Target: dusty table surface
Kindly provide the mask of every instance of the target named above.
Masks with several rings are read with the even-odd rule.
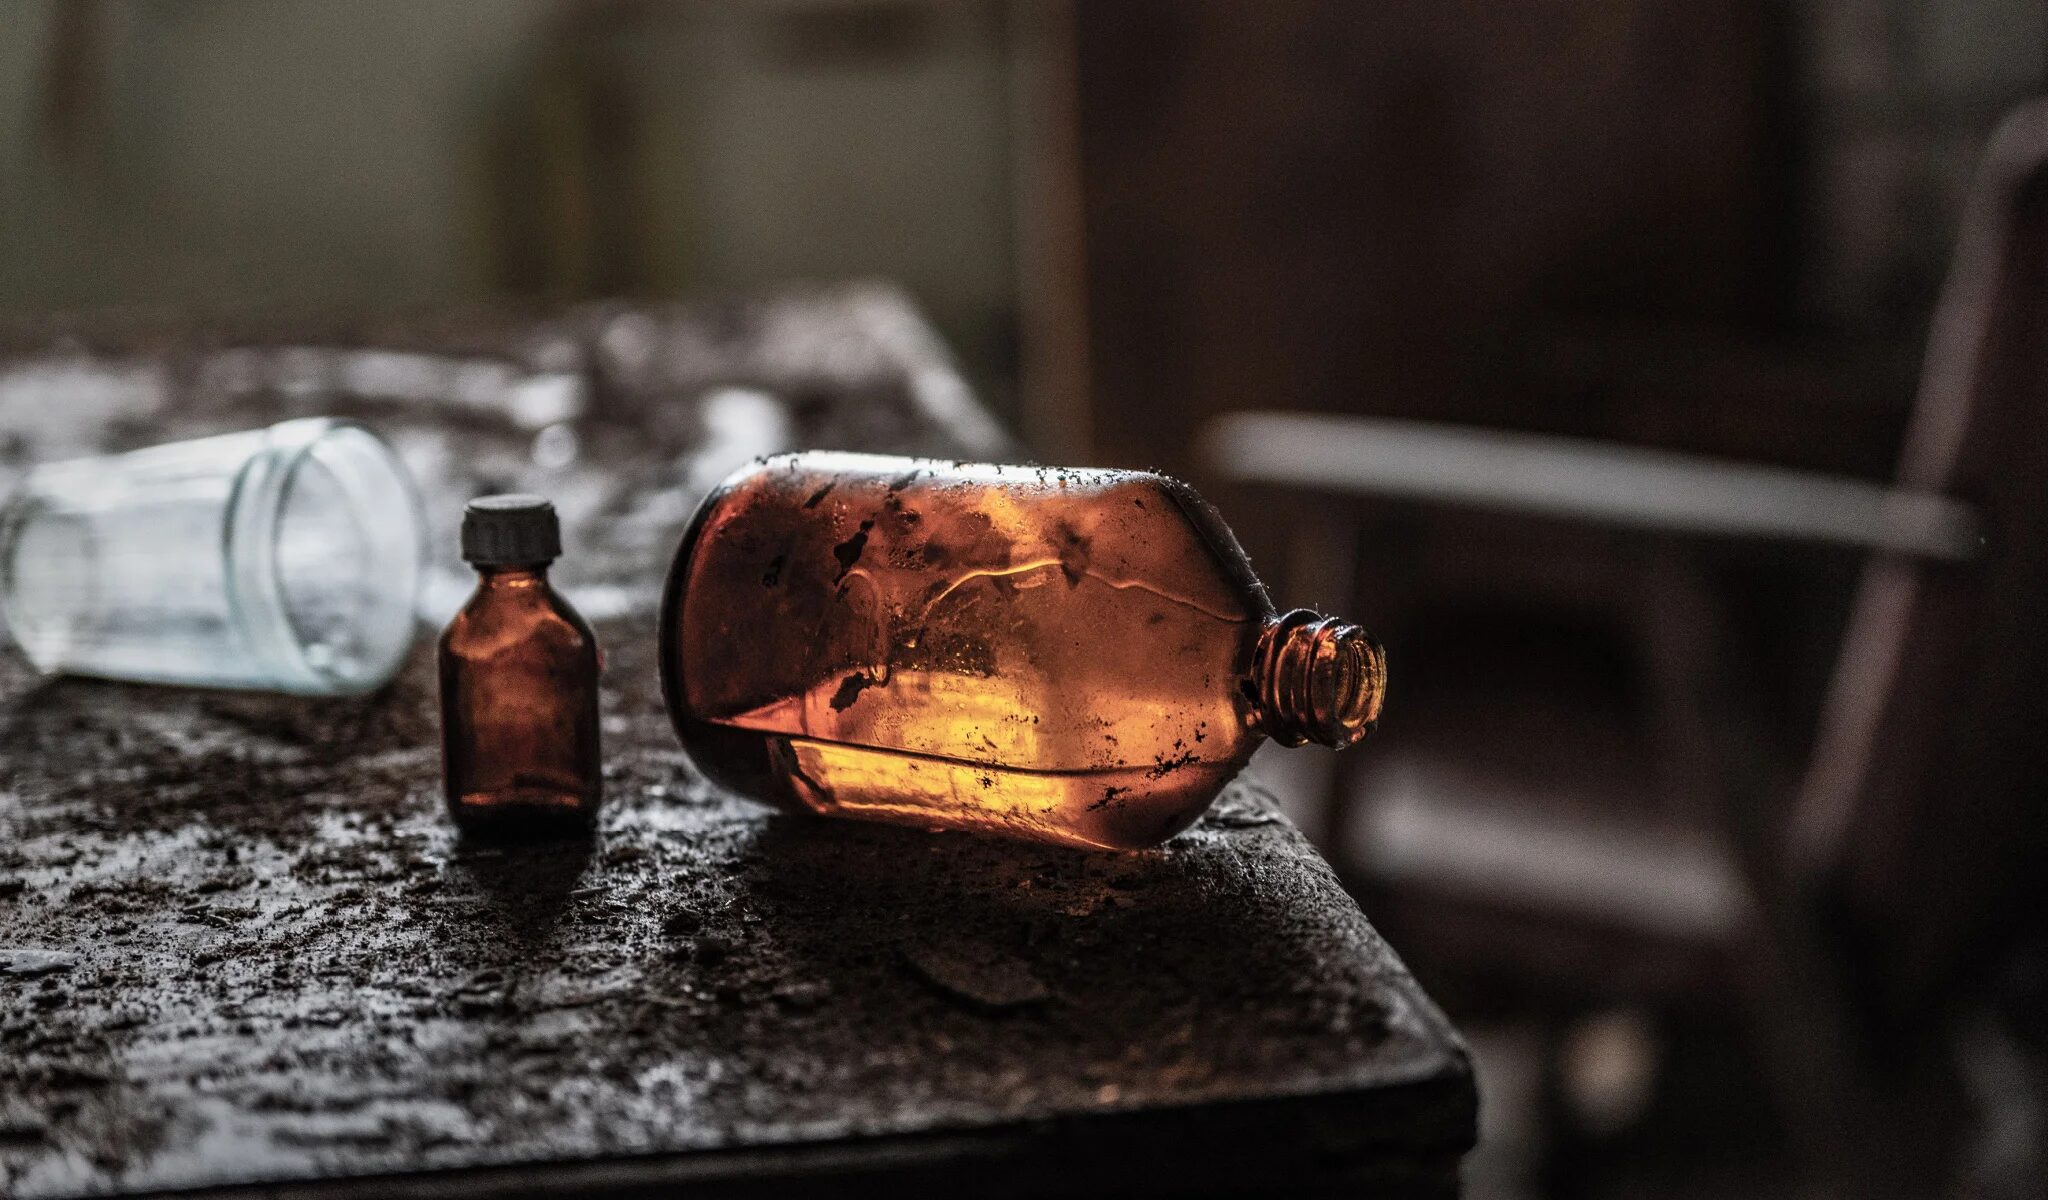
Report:
[[[625,528],[584,562],[605,649],[606,810],[591,842],[503,847],[462,842],[442,816],[430,646],[384,692],[360,700],[316,701],[35,678],[10,647],[0,664],[0,1195],[48,1197],[246,1187],[267,1195],[655,1194],[685,1183],[706,1195],[970,1184],[981,1193],[1383,1189],[1382,1194],[1450,1195],[1474,1126],[1474,1084],[1459,1040],[1304,840],[1252,784],[1236,783],[1202,822],[1157,851],[1114,856],[778,815],[703,783],[675,743],[658,696],[650,615],[657,560],[640,589],[630,560],[688,512],[642,487],[564,508],[574,557],[579,521]],[[562,483],[517,468],[512,482],[562,494]],[[426,492],[476,483],[450,468]]]

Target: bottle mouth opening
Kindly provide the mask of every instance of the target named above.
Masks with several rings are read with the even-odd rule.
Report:
[[[1384,653],[1375,640],[1361,628],[1346,624],[1318,644],[1314,676],[1317,688],[1325,692],[1317,698],[1318,713],[1327,713],[1326,725],[1342,739],[1332,744],[1347,745],[1365,736],[1377,722],[1384,690],[1385,668]]]
[[[1255,725],[1284,745],[1297,746],[1311,742],[1342,749],[1364,739],[1377,724],[1385,692],[1385,654],[1378,642],[1359,626],[1302,609],[1272,619],[1260,639],[1253,670],[1253,688],[1256,700]]]

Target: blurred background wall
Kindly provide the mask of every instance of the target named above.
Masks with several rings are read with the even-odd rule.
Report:
[[[1659,324],[1674,376],[1743,368],[1758,337],[1827,334],[1843,344],[1910,345],[1946,257],[1958,195],[1995,113],[2041,83],[2048,19],[2037,0],[1584,0],[1407,7],[1296,0],[1268,4],[877,0],[503,0],[491,4],[13,0],[0,58],[0,307],[19,310],[110,305],[338,306],[604,294],[666,295],[800,277],[887,275],[912,289],[1004,415],[1065,454],[1188,466],[1175,443],[1201,414],[1251,399],[1591,429],[1620,420],[1597,391],[1657,367],[1633,336]],[[1549,350],[1562,322],[1578,355]],[[1532,403],[1530,374],[1561,393]]]
[[[2047,33],[2041,5],[2020,0],[1657,3],[1652,0],[1390,6],[1284,0],[1273,5],[1084,4],[1079,7],[1082,176],[1086,180],[1098,445],[1122,456],[1158,437],[1155,413],[1176,408],[1190,424],[1209,412],[1259,403],[1459,419],[1755,453],[1855,453],[1897,444],[1883,414],[1903,404],[1902,374],[1947,256],[1958,200],[1983,138],[2005,105],[2040,86]],[[1885,384],[1865,373],[1904,348]],[[1786,420],[1829,437],[1787,437]]]
[[[1007,404],[1015,375],[1016,278],[1011,49],[1001,3],[625,3],[548,0],[327,3],[9,0],[0,66],[0,307],[20,311],[123,305],[325,309],[538,297],[665,296],[794,280],[883,275],[911,289],[998,403]]]

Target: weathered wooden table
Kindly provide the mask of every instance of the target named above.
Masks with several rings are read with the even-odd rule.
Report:
[[[1268,796],[1240,782],[1200,824],[1155,852],[1114,856],[779,816],[703,784],[675,743],[660,703],[652,654],[652,590],[709,457],[761,433],[806,443],[983,454],[1001,449],[904,307],[886,293],[853,291],[655,317],[599,310],[540,326],[438,329],[531,404],[533,375],[580,380],[570,412],[507,419],[352,382],[349,353],[306,385],[314,351],[297,342],[118,339],[89,359],[36,357],[0,370],[0,409],[23,456],[68,437],[138,443],[320,407],[374,420],[421,473],[442,546],[467,490],[522,485],[555,494],[570,525],[564,575],[606,644],[607,810],[594,842],[503,848],[462,843],[441,816],[430,647],[376,697],[326,702],[34,678],[10,649],[0,664],[0,1195],[55,1197],[183,1190],[298,1196],[858,1192],[910,1185],[990,1194],[1340,1191],[1449,1196],[1474,1127],[1474,1085],[1458,1038]],[[53,382],[101,389],[24,423],[25,397]],[[168,362],[153,385],[92,383],[93,373]],[[424,616],[461,586],[449,553]]]

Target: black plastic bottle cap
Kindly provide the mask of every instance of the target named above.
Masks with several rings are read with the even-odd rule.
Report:
[[[466,562],[476,566],[548,563],[560,556],[559,519],[549,499],[532,494],[504,494],[476,498],[467,504],[461,530],[461,553]]]

